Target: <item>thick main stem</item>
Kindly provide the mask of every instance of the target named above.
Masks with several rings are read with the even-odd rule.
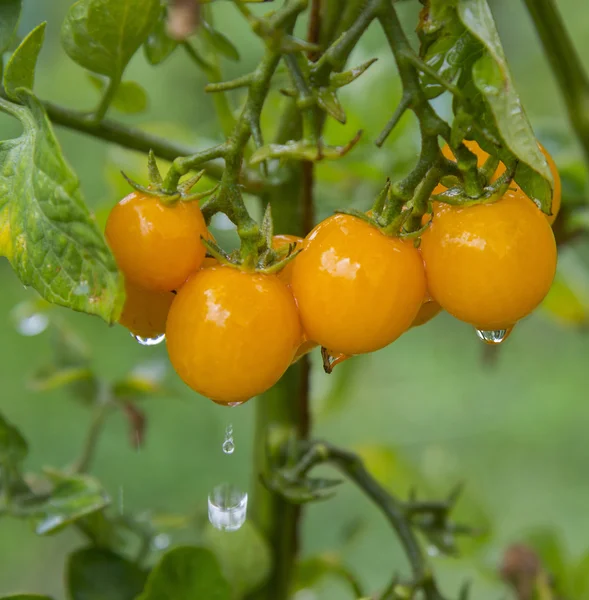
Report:
[[[561,16],[554,0],[524,0],[535,26],[554,74],[557,80],[566,104],[570,121],[583,149],[587,163],[589,164],[589,79],[582,65],[579,57],[567,32]]]

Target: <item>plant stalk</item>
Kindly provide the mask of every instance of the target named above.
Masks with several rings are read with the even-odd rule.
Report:
[[[584,69],[577,52],[566,30],[564,23],[554,0],[524,0],[541,41],[546,55],[565,101],[571,125],[583,149],[586,161],[589,166],[589,79]]]

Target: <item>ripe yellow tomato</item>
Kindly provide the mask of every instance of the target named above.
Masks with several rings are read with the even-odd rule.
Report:
[[[143,288],[155,291],[169,291],[179,288],[193,272],[200,267],[205,256],[205,248],[201,242],[201,237],[209,237],[203,216],[197,202],[178,202],[172,205],[164,205],[155,197],[138,192],[133,192],[117,204],[112,210],[108,218],[105,232],[108,243],[125,278]]]
[[[128,329],[131,333],[142,338],[155,338],[165,333],[167,316],[174,297],[173,292],[156,292],[144,289],[128,281],[125,281],[126,300],[118,322]]]
[[[298,304],[304,329],[308,337],[333,352],[351,355],[370,352],[388,345],[408,329],[419,311],[425,292],[425,277],[422,259],[412,243],[385,235],[370,224],[354,216],[339,214],[328,218],[317,226],[305,240],[304,249],[295,259],[292,275],[292,289]]]
[[[303,238],[297,236],[286,234],[280,234],[273,236],[272,241],[273,249],[278,250],[292,244],[295,244],[295,251],[303,247]],[[292,278],[292,271],[295,258],[291,261],[278,273],[278,277],[285,283],[290,285]]]
[[[167,320],[166,337],[170,361],[178,374],[192,389],[218,403],[229,405],[241,403],[265,391],[274,385],[291,363],[302,336],[300,321],[294,298],[286,285],[275,276],[243,272],[234,268],[220,265],[202,269],[194,274],[179,291],[173,303]]]
[[[424,301],[419,310],[419,311],[412,324],[411,327],[417,327],[425,324],[430,321],[435,317],[441,312],[442,308],[435,300],[429,299]]]
[[[519,191],[509,191],[497,202],[466,207],[453,207],[443,204],[437,205],[431,225],[423,235],[420,249],[424,260],[429,291],[442,308],[459,319],[469,323],[482,330],[495,330],[506,329],[533,311],[547,294],[555,273],[557,252],[553,233],[543,213]]]

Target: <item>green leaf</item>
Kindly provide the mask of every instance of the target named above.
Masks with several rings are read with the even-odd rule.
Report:
[[[0,464],[13,466],[23,461],[28,452],[28,447],[26,441],[18,429],[5,420],[0,413]]]
[[[6,52],[10,47],[15,36],[15,32],[17,27],[20,16],[22,4],[22,0],[2,0],[0,3],[0,53]]]
[[[201,31],[205,35],[211,46],[224,56],[229,59],[236,62],[240,60],[240,55],[237,49],[227,36],[215,29],[208,23],[206,21],[202,21],[201,25],[202,27]]]
[[[553,180],[547,163],[541,151],[513,84],[506,59],[492,15],[486,0],[458,0],[457,6],[459,18],[470,33],[482,43],[486,53],[473,64],[472,75],[474,84],[488,104],[494,123],[507,148],[520,162],[515,179],[529,196],[537,201],[546,213],[550,214]]]
[[[355,598],[361,598],[363,594],[355,575],[341,562],[341,558],[338,555],[330,553],[326,553],[321,555],[310,557],[298,563],[296,567],[295,575],[294,590],[297,591],[305,589],[316,588],[322,579],[329,576],[336,577],[349,586]]]
[[[146,110],[148,105],[147,93],[141,85],[132,81],[124,81],[118,85],[114,96],[111,102],[111,106],[115,109],[124,114],[135,114],[140,113]],[[89,78],[94,87],[103,93],[109,83],[105,80],[95,75],[90,75]]]
[[[148,36],[144,44],[144,51],[148,62],[152,65],[158,65],[164,61],[175,51],[178,46],[178,41],[168,36],[166,28],[166,9],[163,7],[153,29]]]
[[[39,535],[46,535],[56,533],[79,519],[104,508],[110,503],[110,499],[102,488],[98,481],[91,477],[83,475],[66,477],[61,474],[53,474],[53,478],[57,480],[49,498],[37,508],[33,519],[35,527],[35,532]]]
[[[246,521],[239,530],[230,533],[221,531],[209,525],[205,531],[203,543],[215,554],[219,561],[223,572],[227,579],[232,585],[234,598],[241,598],[256,590],[267,580],[270,570],[272,561],[268,544],[254,525],[250,521]]]
[[[194,600],[202,598],[208,600],[231,600],[231,589],[221,570],[219,563],[213,553],[205,548],[193,547],[178,547],[165,554],[151,572],[144,590],[137,600]]]
[[[134,563],[108,550],[92,547],[73,552],[68,559],[66,575],[66,586],[71,600],[133,600],[143,589],[147,574]]]
[[[120,78],[128,63],[139,47],[143,44],[154,27],[160,12],[160,0],[78,0],[70,9],[62,26],[61,37],[62,44],[66,52],[76,63],[89,70],[116,80]]]
[[[3,78],[3,82],[7,95],[13,99],[17,99],[19,95],[18,90],[22,88],[33,91],[36,64],[43,43],[45,31],[46,23],[41,23],[25,37],[10,58],[6,66]]]
[[[0,255],[6,256],[24,285],[31,285],[47,301],[101,317],[109,323],[117,320],[124,298],[123,284],[112,256],[99,229],[90,215],[81,195],[78,180],[64,158],[43,107],[35,97],[23,90],[20,95],[25,106],[18,106],[0,99],[0,109],[18,118],[23,126],[23,134],[18,138],[0,142],[0,160],[2,164],[0,179]]]

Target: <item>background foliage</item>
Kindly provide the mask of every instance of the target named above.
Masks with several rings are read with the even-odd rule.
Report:
[[[376,476],[402,494],[415,484],[431,494],[447,494],[458,480],[468,484],[456,516],[487,529],[485,544],[465,543],[461,560],[434,559],[444,587],[452,591],[471,573],[477,600],[500,597],[504,592],[495,574],[505,547],[541,528],[551,532],[535,536],[558,572],[556,553],[562,553],[561,579],[573,579],[572,570],[589,548],[589,531],[586,426],[589,409],[584,396],[589,339],[584,331],[589,316],[589,247],[580,241],[562,253],[560,270],[563,283],[549,302],[553,312],[540,312],[523,322],[499,352],[488,354],[469,327],[443,315],[423,329],[413,330],[386,350],[345,363],[331,380],[315,367],[313,374],[316,435],[360,451]],[[173,542],[213,541],[202,526],[207,493],[220,481],[229,480],[247,486],[251,461],[253,402],[230,413],[198,398],[171,376],[164,391],[145,404],[149,418],[145,447],[134,451],[122,413],[110,418],[93,471],[123,509],[155,512]],[[351,65],[378,55],[380,61],[357,82],[341,92],[349,123],[344,127],[330,121],[326,135],[331,143],[346,143],[360,127],[366,132],[358,148],[341,162],[319,165],[318,218],[347,203],[365,209],[382,181],[382,172],[405,173],[414,160],[418,142],[413,120],[407,116],[380,152],[371,145],[388,118],[399,89],[395,68],[380,32],[374,26],[356,50]],[[0,263],[0,409],[11,422],[17,423],[31,443],[26,468],[66,465],[78,453],[88,427],[89,413],[59,390],[40,394],[31,383],[31,375],[51,358],[50,334],[32,338],[19,336],[9,313],[20,301],[32,299],[3,259]],[[555,85],[522,4],[509,0],[491,2],[520,95],[537,134],[565,174],[565,199],[587,201],[584,169]],[[369,591],[387,584],[391,564],[405,561],[381,516],[348,484],[328,503],[309,506],[304,523],[305,555],[340,549],[344,563],[352,565]],[[152,69],[138,52],[125,72],[125,79],[142,83],[150,102],[146,114],[116,117],[190,143],[220,141],[210,97],[203,94],[204,78],[183,53],[178,53],[161,67]],[[79,535],[70,530],[53,537],[36,538],[25,521],[2,520],[0,540],[0,595],[25,588],[63,598],[63,563],[67,554],[82,544]],[[93,108],[99,97],[91,80],[59,47],[59,32],[69,1],[25,3],[19,30],[24,34],[45,19],[48,23],[36,79],[38,95],[77,108]],[[118,173],[121,168],[131,176],[144,180],[143,158],[68,131],[57,130],[66,155],[80,177],[85,197],[99,218],[128,189]],[[110,381],[124,377],[138,362],[164,361],[164,349],[138,347],[122,328],[109,328],[100,321],[55,309],[54,313],[74,327],[89,341],[94,367]],[[247,72],[260,56],[260,45],[229,5],[216,6],[216,23],[239,47],[242,63],[223,62],[227,78]],[[581,0],[562,0],[559,6],[587,68],[589,13]],[[348,597],[342,583],[328,577],[314,592],[323,599]],[[221,452],[223,432],[230,419],[234,423],[236,451],[230,458]],[[409,31],[417,21],[417,3],[402,3],[398,6]],[[0,139],[20,134],[19,125],[14,120],[0,116]],[[189,529],[175,529],[181,515],[193,515]],[[571,285],[578,304],[564,306],[560,299],[570,292]],[[231,233],[219,228],[213,232],[219,241],[231,239]],[[553,535],[566,550],[559,551]],[[442,114],[450,109],[440,102]],[[271,109],[263,117],[272,120]]]

